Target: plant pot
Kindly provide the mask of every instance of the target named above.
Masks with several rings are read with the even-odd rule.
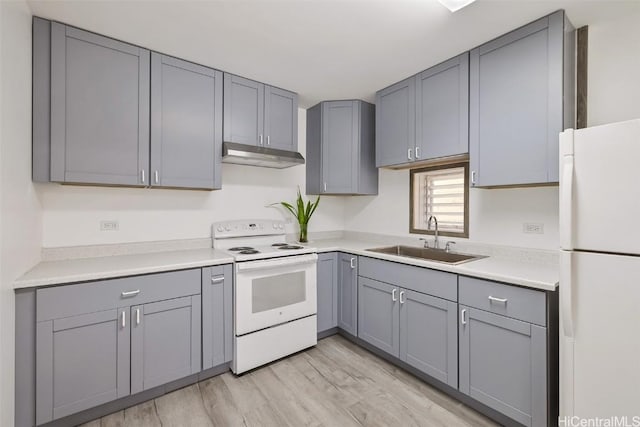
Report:
[[[299,237],[298,241],[301,243],[308,243],[307,234],[307,228],[308,224],[304,223],[306,224],[299,224]]]

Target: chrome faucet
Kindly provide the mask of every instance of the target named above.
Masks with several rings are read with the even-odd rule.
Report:
[[[438,223],[437,218],[433,215],[431,215],[428,219],[427,226],[427,230],[431,230],[431,224],[432,220],[434,221],[435,225],[435,232],[434,237],[435,235],[434,243],[434,247],[435,249],[439,249],[438,230]]]

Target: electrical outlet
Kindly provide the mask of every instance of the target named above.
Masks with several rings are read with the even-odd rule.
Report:
[[[118,231],[119,229],[119,222],[116,220],[102,220],[104,221],[100,221],[100,230],[103,231]]]
[[[544,234],[544,224],[542,223],[523,223],[523,233],[530,234]]]

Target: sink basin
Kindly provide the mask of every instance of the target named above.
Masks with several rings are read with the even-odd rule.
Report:
[[[464,254],[461,253],[447,252],[441,249],[423,248],[418,247],[397,245],[397,246],[384,247],[380,248],[366,249],[369,251],[399,256],[421,259],[449,264],[459,264],[482,258],[486,258],[484,256]]]

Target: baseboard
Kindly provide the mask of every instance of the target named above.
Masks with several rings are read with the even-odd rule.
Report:
[[[334,327],[320,332],[318,332],[317,337],[318,340],[320,340],[329,336],[330,336],[334,335],[338,333],[338,327]]]

